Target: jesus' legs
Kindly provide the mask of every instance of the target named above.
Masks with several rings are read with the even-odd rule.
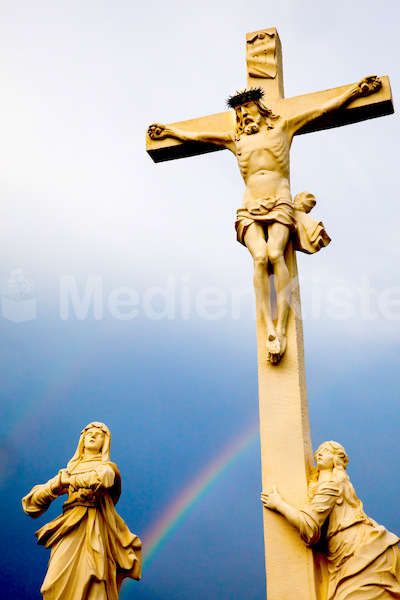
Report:
[[[276,330],[280,341],[280,356],[282,356],[286,347],[286,329],[291,297],[291,284],[290,275],[285,261],[284,254],[289,238],[289,228],[281,223],[273,223],[268,228],[268,256],[273,268],[274,273],[277,281],[277,297],[278,313]]]
[[[280,341],[271,316],[270,286],[268,274],[268,246],[266,241],[263,227],[256,223],[252,223],[248,228],[244,237],[244,241],[252,256],[254,261],[254,286],[256,295],[261,311],[262,316],[266,327],[268,359],[276,363],[275,357],[280,357]]]

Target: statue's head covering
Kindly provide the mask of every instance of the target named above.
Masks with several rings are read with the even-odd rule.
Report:
[[[121,493],[121,477],[117,465],[110,462],[110,456],[111,434],[109,429],[104,423],[98,422],[90,422],[81,432],[77,449],[75,453],[67,465],[67,470],[70,474],[78,464],[82,462],[87,468],[95,468],[94,466],[96,462],[106,462],[111,464],[115,474],[115,478],[113,486],[107,490],[108,493],[115,505],[118,501]],[[84,439],[87,431],[92,428],[96,428],[101,430],[104,434],[104,440],[102,448],[99,455],[89,457],[89,459],[84,460]]]
[[[264,90],[260,87],[255,87],[253,88],[247,89],[230,96],[226,101],[227,106],[232,109],[236,109],[237,107],[241,106],[250,102],[258,102],[262,100],[264,96]]]
[[[92,428],[96,428],[101,430],[105,436],[103,445],[101,451],[101,462],[110,462],[110,456],[111,434],[109,429],[104,423],[98,422],[91,422],[82,430],[80,436],[77,449],[75,453],[68,463],[67,465],[67,469],[70,473],[76,465],[80,462],[84,455],[84,439],[87,431]]]

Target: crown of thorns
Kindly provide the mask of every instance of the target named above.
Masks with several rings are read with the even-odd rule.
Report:
[[[264,93],[263,89],[260,87],[250,88],[250,89],[239,92],[229,97],[226,101],[227,106],[232,109],[236,108],[250,102],[259,101],[263,99]]]

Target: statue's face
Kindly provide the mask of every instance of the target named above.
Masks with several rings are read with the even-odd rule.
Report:
[[[237,108],[237,111],[240,112],[240,119],[243,124],[243,130],[245,134],[250,135],[258,132],[260,128],[262,117],[257,106],[254,102],[250,102]]]
[[[250,118],[248,119],[257,120],[261,117],[259,110],[255,102],[250,102],[245,104],[240,107],[242,112],[243,119]]]
[[[332,469],[334,465],[334,452],[332,448],[328,445],[323,445],[316,451],[315,457],[316,463],[319,470],[328,469]]]
[[[103,446],[105,435],[102,430],[92,427],[86,431],[84,438],[84,450],[90,454],[96,454],[100,452]]]

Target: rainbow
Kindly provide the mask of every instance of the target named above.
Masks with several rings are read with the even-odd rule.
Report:
[[[259,424],[257,423],[238,437],[217,457],[184,489],[180,495],[168,508],[147,534],[143,535],[144,543],[144,566],[148,567],[158,552],[168,539],[179,526],[190,512],[210,490],[213,486],[242,456],[247,451],[259,440]]]

